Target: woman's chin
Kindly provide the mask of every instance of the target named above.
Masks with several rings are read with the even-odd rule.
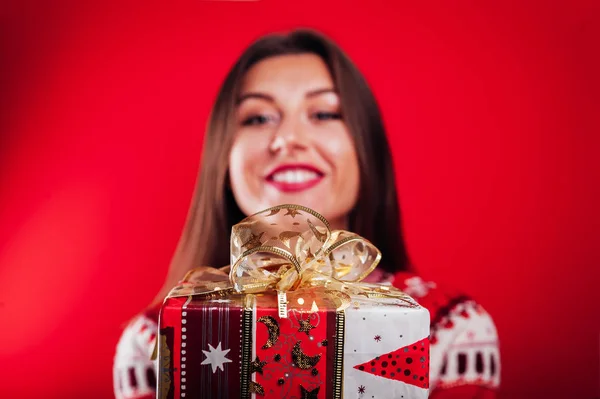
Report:
[[[271,197],[269,203],[273,204],[272,206],[283,204],[294,204],[303,206],[314,210],[320,213],[324,210],[324,205],[326,202],[326,196],[320,195],[312,190],[308,190],[304,192],[290,193],[281,193],[278,195]]]

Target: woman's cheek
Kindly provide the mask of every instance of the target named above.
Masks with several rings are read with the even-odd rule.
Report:
[[[234,142],[232,149],[232,155],[238,158],[238,160],[245,164],[249,162],[248,158],[251,158],[251,153],[256,151],[257,146],[256,140],[251,132],[247,132],[241,131],[237,136]]]
[[[350,197],[354,197],[358,194],[359,178],[359,170],[357,152],[350,134],[345,129],[341,134],[337,136],[337,140],[332,141],[331,153],[338,176],[338,184],[342,184],[344,192]]]
[[[339,168],[347,164],[347,162],[356,162],[356,151],[354,147],[353,141],[349,133],[345,127],[339,127],[336,129],[331,129],[327,132],[322,133],[318,140],[318,144],[321,148],[321,151],[326,154],[330,161]],[[327,140],[323,140],[322,137],[327,137]]]
[[[230,166],[234,167],[238,175],[245,185],[249,185],[257,179],[261,177],[264,172],[264,164],[267,160],[266,153],[266,145],[263,141],[260,135],[250,134],[238,135],[234,143],[230,157]]]
[[[268,151],[269,142],[270,142],[271,135],[267,126],[262,127],[255,127],[249,128],[242,132],[241,133],[239,139],[243,142],[242,146],[244,147],[245,151],[256,153],[264,153]]]

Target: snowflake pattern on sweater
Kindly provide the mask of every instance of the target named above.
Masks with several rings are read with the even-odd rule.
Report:
[[[385,276],[381,281],[390,283],[408,294],[429,310],[431,317],[430,356],[430,397],[435,399],[458,398],[494,398],[496,391],[500,384],[500,357],[497,331],[491,317],[481,306],[468,296],[443,290],[436,284],[411,273],[401,272],[391,276]],[[158,307],[137,316],[124,330],[117,347],[113,369],[114,390],[116,399],[149,399],[155,397],[156,381],[156,363],[150,360],[155,343],[158,326]]]
[[[431,317],[430,352],[430,373],[431,391],[430,398],[493,398],[500,384],[500,359],[498,335],[492,319],[482,306],[466,295],[442,289],[432,282],[425,281],[420,277],[411,273],[401,272],[394,276],[393,285],[404,291],[429,310]]]
[[[151,359],[152,354],[156,340],[158,328],[158,307],[135,317],[129,325],[125,328],[117,345],[113,366],[113,385],[116,399],[150,399],[156,397],[156,364]]]

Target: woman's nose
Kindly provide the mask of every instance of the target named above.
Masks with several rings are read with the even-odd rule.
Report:
[[[276,128],[273,135],[269,148],[272,153],[285,152],[292,152],[297,149],[301,149],[306,148],[307,144],[305,130],[300,120],[296,120],[292,118],[284,118]]]

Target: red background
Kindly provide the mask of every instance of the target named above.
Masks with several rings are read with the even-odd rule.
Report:
[[[598,394],[599,358],[598,278],[598,211],[597,126],[591,112],[598,110],[598,7],[592,3],[543,2],[538,5],[500,2],[464,2],[459,6],[419,2],[343,2],[322,4],[314,1],[196,2],[174,5],[147,1],[126,5],[15,2],[15,7],[1,7],[0,110],[0,382],[3,398],[112,397],[111,362],[122,323],[147,304],[158,291],[184,222],[196,175],[206,118],[221,80],[242,49],[259,34],[302,25],[320,29],[339,42],[366,75],[382,107],[394,154],[408,246],[421,274],[464,290],[479,299],[495,318],[502,342],[504,398],[591,398]]]

